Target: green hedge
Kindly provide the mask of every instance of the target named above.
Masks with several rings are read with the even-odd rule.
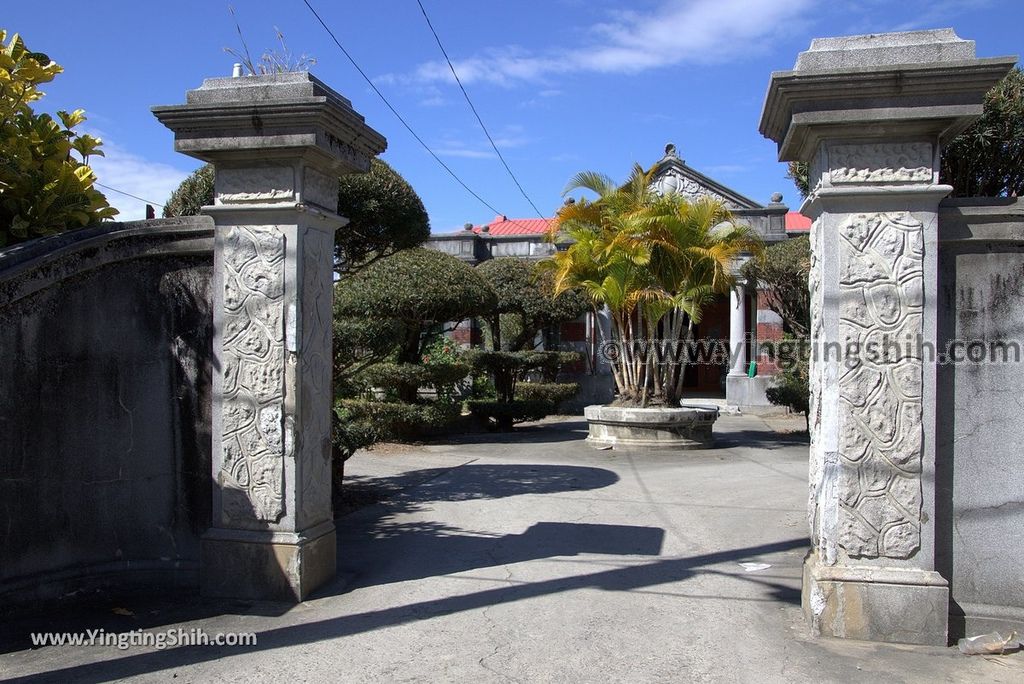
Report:
[[[472,414],[486,422],[489,427],[504,431],[510,431],[514,424],[526,421],[540,420],[551,412],[551,406],[548,401],[540,400],[515,400],[511,401],[489,400],[471,400],[467,403]]]
[[[374,401],[361,399],[343,399],[338,403],[350,420],[371,425],[379,441],[412,441],[439,434],[462,414],[460,405],[440,402],[411,403]]]
[[[546,402],[551,406],[551,412],[555,412],[560,404],[575,397],[579,391],[579,385],[575,383],[521,383],[517,385],[515,396],[517,400],[539,401]]]
[[[574,352],[542,351],[520,351],[516,352],[472,350],[464,355],[476,372],[487,373],[492,376],[498,399],[509,401],[516,397],[516,387],[528,374],[534,372],[539,373],[546,382],[554,382],[563,365],[576,362],[582,358],[581,354]]]
[[[445,364],[427,364],[395,363],[387,362],[374,365],[367,369],[361,374],[361,378],[368,384],[375,387],[388,388],[394,388],[403,385],[409,385],[418,387],[444,385],[449,385],[463,380],[470,374],[471,368],[468,364],[459,363]]]

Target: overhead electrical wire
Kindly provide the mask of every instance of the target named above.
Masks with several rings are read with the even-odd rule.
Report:
[[[541,219],[546,219],[529,196],[505,159],[483,121],[477,109],[471,99],[458,74],[429,17],[421,0],[416,0],[429,29],[446,61],[453,76],[467,103],[497,156],[520,192]]]
[[[98,186],[103,188],[132,198],[147,204],[163,208],[163,204],[149,200],[104,184],[94,181],[94,185]]]
[[[499,216],[504,216],[495,207],[484,199],[464,182],[433,150],[415,131],[373,82],[341,43],[334,33],[308,0],[303,0],[303,2],[330,37],[335,44],[370,87],[412,136],[455,181],[482,204]]]

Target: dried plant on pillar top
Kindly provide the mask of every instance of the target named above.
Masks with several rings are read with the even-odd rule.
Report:
[[[565,193],[580,189],[592,191],[597,198],[580,200],[561,207],[548,238],[567,238],[573,242],[545,263],[554,272],[556,293],[575,288],[586,296],[596,311],[607,306],[611,322],[611,339],[602,341],[618,391],[617,404],[631,406],[679,406],[690,341],[705,307],[718,295],[727,293],[735,282],[731,267],[742,254],[761,255],[761,241],[751,229],[735,224],[722,202],[704,197],[692,203],[678,193],[658,194],[652,187],[654,169],[645,171],[637,164],[624,184],[619,185],[603,174],[583,171],[571,180]]]

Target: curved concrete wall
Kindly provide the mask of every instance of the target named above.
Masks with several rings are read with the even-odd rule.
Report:
[[[210,286],[213,254],[213,223],[207,216],[97,226],[0,251],[0,347],[6,360],[0,372],[0,607],[110,583],[196,584],[200,534],[210,523],[210,373],[212,322]]]

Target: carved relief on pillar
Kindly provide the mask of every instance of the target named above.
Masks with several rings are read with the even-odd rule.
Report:
[[[216,201],[222,204],[272,202],[293,199],[295,194],[295,184],[294,169],[290,167],[268,166],[267,167],[233,168],[219,169],[216,176]]]
[[[900,182],[930,182],[933,177],[932,145],[925,142],[909,142],[907,143],[878,143],[834,145],[829,150],[830,181],[834,184]]]
[[[221,490],[222,512],[228,520],[277,522],[283,514],[283,460],[290,441],[285,435],[284,408],[284,296],[285,237],[277,227],[253,228],[235,226],[224,235],[224,302],[222,338],[223,386],[222,415],[222,466],[217,478]]]
[[[331,268],[334,242],[332,233],[306,228],[303,239],[303,312],[299,368],[302,414],[300,430],[301,438],[301,511],[305,525],[331,519],[331,419],[332,387],[331,383],[332,343],[332,309]]]
[[[840,342],[845,350],[857,349],[858,353],[847,353],[839,382],[839,446],[837,484],[839,497],[838,542],[851,556],[909,558],[920,546],[922,494],[922,364],[915,345],[922,328],[923,304],[923,224],[905,212],[854,215],[839,224],[839,290]]]
[[[822,251],[822,218],[814,219],[811,228],[810,239],[809,297],[811,326],[809,332],[809,339],[812,351],[810,355],[808,368],[809,390],[808,425],[811,438],[809,472],[809,487],[808,522],[812,537],[816,536],[815,521],[817,510],[818,491],[821,480],[823,463],[822,426],[822,395],[824,368],[819,354],[813,351],[821,348],[824,304],[820,258]]]

